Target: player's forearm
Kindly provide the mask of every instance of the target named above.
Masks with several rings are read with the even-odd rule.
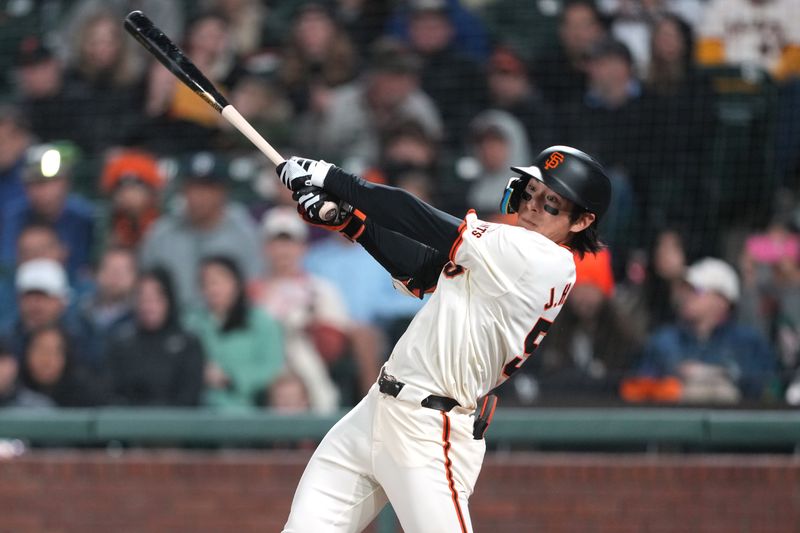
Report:
[[[400,189],[372,183],[344,172],[334,166],[325,178],[324,188],[333,194],[351,204],[364,213],[377,225],[424,244],[446,254],[457,237],[460,220],[423,202],[409,193]]]

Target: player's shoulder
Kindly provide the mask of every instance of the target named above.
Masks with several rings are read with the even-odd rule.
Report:
[[[574,259],[571,250],[565,246],[559,244],[538,232],[518,226],[497,222],[492,222],[479,219],[472,210],[465,218],[467,229],[475,236],[484,233],[495,233],[502,245],[510,251],[515,251],[522,256],[535,256],[540,263],[544,258],[549,258],[556,262],[562,262],[566,265],[574,265]]]

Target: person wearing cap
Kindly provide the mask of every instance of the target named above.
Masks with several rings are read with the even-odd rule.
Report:
[[[372,45],[366,71],[357,81],[334,89],[324,101],[301,116],[297,123],[296,144],[306,151],[322,154],[326,157],[347,160],[352,164],[361,167],[377,164],[380,157],[380,141],[384,133],[401,121],[412,120],[421,124],[431,138],[440,139],[442,135],[442,123],[438,109],[430,97],[419,88],[420,60],[404,45],[394,40],[382,39]]]
[[[72,295],[65,270],[60,263],[52,259],[33,259],[23,263],[17,268],[15,284],[19,314],[16,320],[8,326],[6,332],[12,351],[20,356],[25,353],[31,334],[38,329],[52,324],[61,325],[77,340],[85,340],[77,323],[67,311]]]
[[[529,141],[524,127],[518,118],[505,111],[492,109],[481,112],[470,122],[466,141],[468,153],[456,163],[456,173],[461,182],[461,188],[466,190],[466,204],[487,215],[500,215],[500,209],[496,201],[496,191],[503,188],[508,179],[508,169],[516,161],[528,161],[531,157]]]
[[[162,215],[153,225],[145,237],[140,249],[140,263],[143,268],[161,266],[167,269],[174,280],[179,302],[183,308],[188,309],[202,304],[196,286],[200,260],[206,256],[222,254],[233,258],[248,280],[254,279],[263,271],[258,233],[254,222],[243,206],[228,199],[228,172],[224,161],[212,153],[200,152],[190,156],[183,163],[179,179],[182,186],[179,194],[184,206],[175,212]]]
[[[109,227],[104,233],[107,237],[106,245],[127,247],[137,249],[153,222],[159,217],[160,193],[164,184],[164,177],[155,158],[150,153],[134,150],[123,150],[111,156],[104,166],[100,180],[101,191],[111,199],[111,205],[107,223]]]
[[[266,264],[270,265],[268,271],[250,286],[253,302],[281,323],[284,331],[285,350],[288,368],[302,380],[309,395],[310,409],[319,413],[333,412],[339,405],[340,393],[330,376],[329,368],[341,364],[348,348],[350,321],[341,293],[331,283],[307,272],[303,265],[309,234],[308,226],[298,217],[295,210],[287,207],[275,207],[266,213],[262,220],[263,253]],[[345,389],[352,383],[343,383],[341,388]]]
[[[776,377],[777,363],[775,353],[761,333],[751,327],[737,322],[735,309],[740,297],[739,276],[728,263],[716,258],[704,258],[687,268],[684,289],[679,300],[678,321],[655,331],[647,341],[636,375],[653,378],[675,377],[681,381],[682,390],[678,400],[686,402],[715,403],[735,403],[741,400],[756,401],[767,399],[771,396]]]
[[[3,214],[0,236],[0,262],[11,268],[17,262],[16,250],[19,234],[27,224],[38,222],[52,225],[67,250],[66,267],[70,278],[74,278],[89,269],[94,242],[95,216],[94,206],[86,200],[70,192],[71,185],[70,180],[72,169],[78,158],[76,145],[66,141],[34,145],[28,149],[26,165],[22,177],[24,185],[25,199],[8,208]]]

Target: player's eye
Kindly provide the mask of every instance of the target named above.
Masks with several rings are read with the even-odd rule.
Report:
[[[521,195],[522,200],[527,202],[531,200],[532,196],[528,191],[523,191]]]

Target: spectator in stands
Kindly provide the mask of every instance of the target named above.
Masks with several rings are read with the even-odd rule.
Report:
[[[113,386],[112,403],[136,406],[196,406],[200,404],[203,390],[204,352],[200,341],[181,326],[180,310],[169,274],[164,269],[156,268],[142,274],[136,283],[135,310],[135,324],[129,324],[112,338],[108,345],[106,358]]]
[[[710,0],[707,4],[699,31],[700,37],[697,52],[698,61],[704,65],[735,64],[748,64],[761,67],[779,80],[785,80],[800,75],[800,13],[795,2],[789,0]]]
[[[71,57],[64,76],[63,97],[70,110],[70,139],[77,143],[89,158],[99,157],[106,148],[126,143],[139,125],[142,100],[141,78],[132,49],[134,42],[125,36],[117,12],[106,6],[99,5],[94,9],[85,13],[85,17],[80,20],[76,31],[71,36]]]
[[[282,58],[279,75],[297,112],[305,112],[309,106],[310,92],[324,92],[353,80],[357,71],[357,57],[355,49],[349,37],[334,19],[328,2],[320,1],[307,1],[301,3],[296,9],[289,40],[282,50]]]
[[[194,310],[187,318],[187,327],[199,336],[208,359],[205,367],[206,403],[210,406],[227,409],[238,409],[256,406],[257,399],[284,368],[284,345],[280,325],[262,310],[252,306],[247,296],[244,276],[234,260],[223,256],[213,256],[203,259],[200,274],[201,291],[205,301],[205,307]]]
[[[82,338],[81,333],[73,318],[67,312],[70,296],[70,291],[65,270],[58,262],[51,259],[34,259],[21,264],[17,269],[16,277],[17,304],[20,316],[7,328],[6,335],[14,353],[21,355],[25,353],[30,337],[34,331],[45,326],[56,324],[62,326],[74,337],[79,345],[83,345],[86,340]]]
[[[618,301],[639,330],[648,334],[676,320],[677,296],[683,284],[687,266],[687,252],[684,245],[685,234],[675,228],[667,228],[658,232],[647,252],[640,254],[633,254],[627,266],[625,281],[618,292]]]
[[[552,58],[559,46],[558,30],[560,17],[566,2],[531,2],[527,0],[493,0],[486,3],[482,10],[482,18],[486,23],[492,39],[495,43],[503,43],[511,48],[528,63],[537,64],[547,58]]]
[[[661,214],[655,224],[661,225],[676,220],[684,221],[691,234],[701,234],[706,241],[712,236],[704,218],[711,207],[702,200],[708,197],[707,155],[712,149],[716,119],[714,108],[714,98],[709,80],[695,65],[693,60],[694,38],[691,27],[678,16],[667,14],[658,19],[653,28],[650,49],[653,57],[643,85],[653,98],[652,129],[654,133],[653,155],[648,164],[651,176],[650,182],[658,188],[651,193],[659,199]],[[685,201],[686,196],[696,198],[692,208],[688,210]]]
[[[303,380],[296,375],[290,372],[284,372],[275,379],[269,388],[266,406],[277,413],[284,414],[294,414],[306,412],[311,409],[311,402],[309,398],[308,390]]]
[[[67,251],[64,245],[60,240],[53,225],[35,222],[25,225],[19,235],[17,243],[17,267],[25,262],[36,259],[46,259],[56,261],[64,267],[66,266]],[[0,301],[7,303],[0,308],[0,328],[9,327],[18,318],[14,272],[10,272],[8,276],[0,280]],[[71,314],[74,310],[75,304],[88,294],[94,291],[94,281],[89,273],[68,279],[71,297],[67,313]]]
[[[575,0],[565,3],[558,24],[559,48],[552,54],[544,54],[539,60],[534,68],[539,86],[548,102],[558,105],[581,98],[587,89],[586,54],[591,48],[606,37],[607,31],[603,18],[592,0]]]
[[[78,320],[87,343],[80,347],[85,361],[90,362],[94,368],[102,368],[106,363],[105,358],[108,352],[106,348],[109,339],[119,331],[133,324],[133,292],[137,274],[136,256],[132,250],[120,247],[111,247],[106,250],[100,258],[96,274],[96,289],[83,297],[77,304]]]
[[[220,159],[209,153],[200,153],[192,156],[183,176],[182,198],[184,202],[184,208],[173,214],[166,214],[157,220],[145,238],[140,251],[140,263],[146,268],[161,266],[167,269],[175,282],[179,301],[184,309],[199,304],[200,298],[195,288],[198,277],[198,264],[203,257],[222,254],[234,258],[238,267],[248,279],[253,279],[262,272],[259,241],[255,224],[243,207],[227,199],[228,177]]]
[[[415,9],[432,9],[445,10],[448,16],[449,23],[453,28],[453,47],[461,54],[481,63],[485,61],[489,51],[489,45],[486,26],[483,20],[462,4],[460,0],[411,0],[398,4],[393,15],[387,24],[387,33],[393,38],[408,40]]]
[[[617,389],[621,379],[631,369],[642,340],[631,324],[630,318],[619,307],[613,298],[614,283],[609,250],[605,249],[595,254],[588,254],[582,259],[576,258],[576,280],[559,319],[549,331],[529,363],[522,368],[523,375],[536,381],[533,386],[525,380],[507,387],[515,392],[516,401],[524,404],[533,401],[563,403],[585,403],[590,405],[599,401],[612,401],[617,398]],[[538,391],[538,396],[532,397],[533,390]]]
[[[146,114],[155,119],[148,134],[152,148],[160,153],[183,152],[194,150],[211,149],[218,134],[221,118],[216,111],[160,64],[154,63],[149,74],[145,110]],[[184,50],[187,57],[223,92],[230,91],[245,72],[230,44],[231,36],[227,19],[220,12],[208,11],[197,15],[187,24],[186,39]]]
[[[26,160],[25,153],[31,142],[31,135],[28,122],[25,118],[20,109],[9,105],[1,105],[0,110],[0,212],[5,213],[8,207],[15,204],[24,198],[24,192],[22,181]]]
[[[740,268],[742,275],[742,296],[739,308],[742,321],[751,325],[773,340],[780,359],[781,381],[786,384],[795,379],[800,363],[800,239],[791,220],[791,212],[783,209],[776,211],[765,231],[751,233],[746,239],[740,260]]]
[[[399,122],[410,120],[416,121],[425,128],[426,134],[436,139],[441,139],[442,126],[438,111],[432,99],[419,89],[419,59],[397,42],[382,40],[373,45],[366,74],[356,82],[334,89],[328,97],[316,98],[313,93],[311,108],[300,118],[296,134],[296,143],[304,152],[318,154],[326,159],[344,161],[349,168],[365,168],[378,163],[380,152],[380,140],[384,133]]]
[[[73,166],[77,159],[75,146],[67,142],[61,142],[34,146],[28,150],[26,167],[22,176],[24,184],[25,199],[4,210],[0,238],[0,257],[4,265],[10,268],[16,263],[16,250],[19,234],[26,225],[35,222],[53,225],[67,252],[66,267],[70,277],[78,276],[90,266],[94,234],[94,210],[92,205],[78,196],[70,193],[70,178]]]
[[[530,149],[525,129],[518,119],[507,112],[498,110],[489,110],[483,112],[473,119],[469,126],[468,149],[471,156],[457,163],[456,170],[468,189],[467,196],[467,205],[475,209],[483,216],[498,215],[500,207],[493,190],[502,190],[509,179],[509,167],[517,165],[519,161],[528,161],[531,157]]]
[[[270,37],[264,35],[265,31],[269,31],[269,23],[270,7],[258,0],[207,0],[199,3],[202,10],[219,12],[228,22],[230,30],[230,40],[229,45],[237,55],[245,58],[258,54],[262,49],[264,39]]]
[[[19,376],[19,358],[11,350],[7,343],[0,341],[0,408],[9,407],[36,408],[54,407],[52,400],[42,394],[32,391],[21,383]]]
[[[336,16],[352,40],[361,56],[365,56],[371,44],[380,38],[383,34],[394,3],[392,0],[341,0],[337,2]]]
[[[639,80],[634,76],[630,52],[624,44],[613,40],[603,40],[593,45],[586,56],[585,67],[588,74],[588,87],[583,96],[565,105],[564,137],[567,144],[581,147],[602,161],[612,180],[612,201],[610,210],[604,220],[606,242],[614,249],[617,260],[625,261],[630,247],[646,240],[644,234],[653,224],[652,218],[661,213],[657,198],[651,200],[651,159],[653,155],[653,105]],[[643,234],[639,236],[630,228],[635,204],[643,222],[638,227]]]
[[[680,300],[678,321],[655,332],[647,341],[637,375],[653,378],[674,377],[681,381],[680,401],[706,403],[735,403],[741,399],[764,400],[773,395],[776,377],[776,358],[765,338],[754,329],[736,322],[734,308],[740,297],[739,279],[732,267],[719,259],[705,258],[689,267],[685,277],[686,285]]]
[[[80,349],[63,329],[56,325],[50,324],[37,329],[32,332],[29,344],[25,350],[21,375],[23,384],[33,390],[46,396],[60,407],[86,407],[102,405],[108,401],[108,394],[104,382],[91,374],[82,364],[74,351]]]
[[[75,126],[71,118],[77,111],[68,105],[63,92],[63,64],[43,41],[40,35],[32,35],[21,41],[16,60],[16,71],[20,105],[29,121],[33,133],[39,141],[44,142],[68,138],[74,133]]]
[[[155,158],[147,152],[132,150],[122,150],[112,155],[105,163],[100,180],[100,186],[104,195],[110,197],[110,207],[105,235],[107,240],[106,245],[128,247],[134,249],[138,248],[147,232],[160,214],[160,192],[164,185],[164,177]]]
[[[422,90],[431,97],[440,111],[444,125],[444,139],[450,146],[459,146],[463,139],[463,132],[469,122],[487,103],[487,91],[484,73],[476,61],[458,51],[455,40],[455,28],[451,19],[449,6],[447,0],[411,0],[408,29],[410,47],[421,59],[420,82]]]
[[[284,332],[287,366],[305,385],[312,410],[319,412],[330,412],[337,408],[339,393],[329,373],[329,367],[339,366],[348,349],[349,318],[341,295],[331,283],[307,272],[303,266],[303,260],[307,250],[308,229],[294,209],[287,207],[276,207],[266,213],[262,225],[265,261],[271,267],[268,274],[251,286],[253,302],[281,323]]]
[[[557,132],[555,115],[551,106],[545,102],[539,90],[532,82],[526,65],[522,59],[509,48],[499,47],[491,55],[488,66],[488,80],[490,103],[491,107],[509,112],[521,121],[526,130],[532,153],[536,153],[557,143]]]
[[[617,39],[624,43],[631,50],[637,74],[644,77],[651,68],[651,49],[650,45],[655,27],[663,17],[677,17],[685,21],[700,21],[706,0],[601,0],[598,4],[604,14],[611,18],[610,33]]]
[[[293,135],[292,120],[294,109],[279,83],[271,77],[256,75],[244,75],[232,90],[228,100],[257,131],[275,147],[287,146]],[[227,153],[236,154],[250,154],[257,153],[258,157],[263,158],[250,141],[227,121],[223,121],[219,147]]]
[[[372,260],[370,255],[360,247],[338,235],[331,235],[312,244],[304,262],[309,272],[329,281],[335,285],[343,297],[352,321],[350,333],[354,356],[361,366],[357,394],[342,398],[342,405],[354,405],[358,398],[369,390],[377,377],[379,367],[388,355],[386,348],[389,342],[398,338],[410,320],[422,306],[422,302],[415,298],[411,298],[394,289],[391,283],[386,280],[386,272]],[[357,277],[352,276],[351,272],[359,272]]]

